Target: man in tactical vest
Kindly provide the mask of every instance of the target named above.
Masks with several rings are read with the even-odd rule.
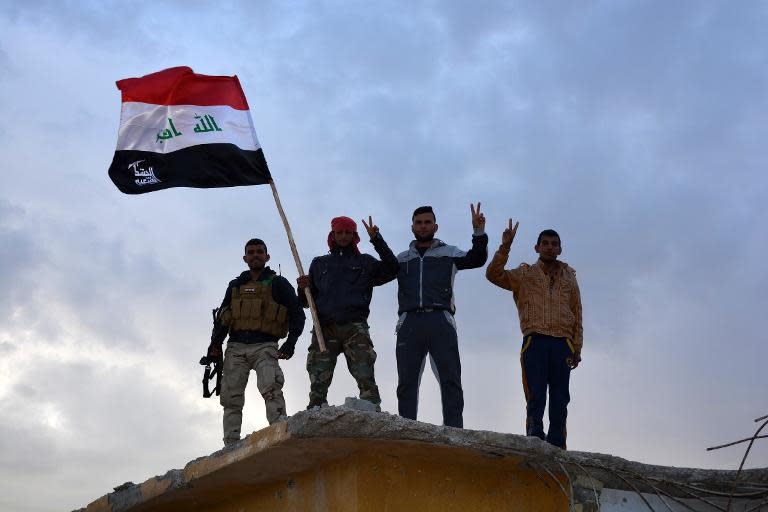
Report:
[[[250,269],[230,282],[220,307],[216,312],[208,358],[221,360],[222,354],[222,344],[228,333],[229,338],[224,356],[222,384],[220,402],[224,409],[223,419],[224,445],[229,445],[239,440],[244,402],[244,394],[251,369],[256,371],[257,386],[265,401],[267,420],[271,424],[286,418],[285,402],[282,391],[284,377],[277,359],[288,359],[293,355],[295,344],[303,329],[305,316],[294,290],[290,283],[265,265],[270,259],[265,243],[259,239],[251,239],[246,244],[243,259]],[[287,335],[287,339],[278,350],[277,340]]]
[[[350,373],[356,379],[360,392],[360,398],[379,406],[381,401],[374,375],[374,364],[377,356],[370,337],[367,321],[373,288],[393,279],[398,270],[398,262],[369,216],[369,224],[363,222],[374,248],[380,257],[381,261],[368,254],[360,254],[357,244],[360,240],[355,222],[349,217],[337,217],[332,220],[328,238],[329,254],[314,258],[309,269],[309,274],[298,278],[299,295],[304,307],[308,307],[304,289],[309,287],[317,306],[319,319],[326,345],[326,352],[320,352],[316,335],[314,331],[307,359],[307,368],[311,384],[308,409],[327,404],[326,399],[338,356],[343,352]]]

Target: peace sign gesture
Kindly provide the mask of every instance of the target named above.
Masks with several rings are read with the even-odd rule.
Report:
[[[509,220],[509,227],[504,230],[502,237],[502,245],[511,246],[517,231],[520,222],[516,222],[513,227],[512,221],[511,217]]]
[[[473,228],[478,229],[484,229],[486,221],[484,214],[480,213],[480,209],[481,203],[478,201],[476,209],[473,203],[470,204],[472,219],[472,224]]]
[[[378,226],[374,225],[373,221],[371,216],[370,216],[367,224],[363,218],[362,222],[368,234],[371,239],[375,238],[379,231]]]

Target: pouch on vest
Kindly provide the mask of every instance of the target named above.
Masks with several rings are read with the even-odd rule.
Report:
[[[251,298],[247,300],[243,300],[243,308],[242,315],[245,321],[246,328],[250,330],[260,330],[263,323],[261,312],[263,308],[263,300],[256,298]]]
[[[281,338],[287,336],[288,332],[287,310],[288,309],[281,305],[277,305],[277,313],[274,322],[276,335]]]
[[[241,302],[239,296],[236,289],[233,289],[231,303],[230,307],[231,311],[231,317],[233,322],[239,320],[241,317]]]
[[[217,313],[218,318],[221,324],[228,327],[232,325],[233,315],[231,307],[219,309]]]
[[[278,313],[276,318],[277,324],[281,325],[285,324],[287,330],[287,308],[283,307],[284,306],[279,306],[278,309]],[[287,331],[286,329],[286,333],[287,335]]]

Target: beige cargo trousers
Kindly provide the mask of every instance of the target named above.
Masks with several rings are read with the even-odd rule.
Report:
[[[267,419],[270,425],[286,418],[286,409],[282,389],[284,382],[284,376],[277,359],[277,342],[249,344],[228,342],[224,357],[220,402],[224,409],[223,422],[224,446],[234,443],[240,439],[243,409],[245,401],[244,395],[251,369],[256,372],[258,389],[265,401]]]

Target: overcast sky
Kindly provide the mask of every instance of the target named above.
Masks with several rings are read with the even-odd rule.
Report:
[[[332,216],[372,217],[395,253],[408,247],[411,210],[426,203],[435,207],[441,239],[468,250],[472,233],[469,203],[481,201],[493,255],[509,217],[521,222],[509,263],[534,262],[533,244],[540,229],[557,228],[563,240],[563,259],[577,270],[584,306],[584,363],[572,374],[568,445],[571,449],[606,453],[654,464],[737,469],[745,445],[707,453],[706,447],[750,436],[768,409],[766,316],[768,157],[768,5],[762,2],[655,1],[553,2],[353,2],[77,2],[0,0],[0,356],[0,510],[63,511],[83,506],[126,481],[141,482],[221,447],[221,409],[217,400],[201,398],[199,364],[210,337],[210,309],[220,303],[229,280],[246,268],[241,260],[243,241],[258,236],[268,242],[274,268],[294,283],[297,272],[268,186],[203,190],[173,189],[137,196],[122,195],[106,176],[116,143],[121,99],[113,82],[184,64],[203,74],[239,76],[304,263],[323,253]],[[491,285],[478,268],[458,273],[455,286],[467,428],[523,434],[525,413],[519,363],[521,333],[511,294]],[[376,372],[385,411],[397,411],[395,357],[396,283],[375,290],[370,323],[378,356]],[[305,408],[309,385],[305,367],[308,327],[293,359],[283,364],[289,413]],[[441,424],[439,387],[430,373],[422,384],[420,420]],[[263,402],[253,383],[246,395],[244,434],[266,426]],[[358,392],[342,361],[328,398],[336,405]],[[747,467],[768,467],[768,442],[753,448]]]

